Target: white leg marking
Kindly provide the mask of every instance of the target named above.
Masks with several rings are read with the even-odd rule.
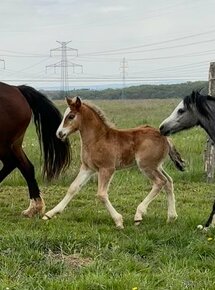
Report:
[[[123,224],[123,220],[122,215],[118,213],[111,203],[109,199],[107,194],[103,192],[104,193],[100,192],[99,194],[99,198],[104,204],[106,208],[110,214],[113,219],[115,223],[117,228],[122,229],[124,228]]]
[[[166,183],[166,177],[161,173],[159,169],[153,169],[147,170],[143,168],[141,168],[140,164],[138,164],[140,168],[141,171],[145,172],[148,177],[153,181],[153,185],[151,190],[150,192],[145,198],[138,206],[134,217],[135,225],[139,225],[142,220],[142,216],[145,215],[146,215],[148,206],[156,197],[162,188]]]
[[[175,204],[175,199],[173,183],[172,179],[162,168],[162,173],[164,174],[167,179],[167,183],[164,186],[164,188],[167,194],[168,210],[168,215],[167,222],[170,222],[176,220],[178,216],[176,211]]]
[[[108,189],[111,179],[113,172],[113,170],[103,169],[99,171],[98,180],[98,189],[97,196],[100,200],[103,203],[113,219],[115,223],[117,228],[121,229],[125,228],[123,226],[123,220],[122,215],[118,213],[111,203],[108,197]]]
[[[149,205],[155,198],[161,189],[161,187],[156,184],[153,184],[152,190],[150,192],[142,202],[138,205],[135,215],[134,220],[136,225],[138,225],[142,219],[142,216],[147,214],[147,209]]]
[[[61,202],[60,202],[51,210],[44,215],[43,219],[46,220],[50,219],[51,218],[58,213],[61,213],[67,205],[75,195],[88,180],[89,180],[93,173],[91,170],[88,170],[81,168],[76,178],[70,186],[67,192],[67,193]]]

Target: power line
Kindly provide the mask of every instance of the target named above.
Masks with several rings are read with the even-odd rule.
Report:
[[[161,77],[150,76],[148,77],[144,76],[130,77],[126,79],[127,82],[132,81],[158,81],[163,80],[167,81],[178,80],[187,80],[194,79],[198,78],[198,79],[202,78],[202,76],[198,76],[192,77],[194,76],[186,75],[188,76],[168,77],[169,76]],[[120,82],[121,80],[121,78],[69,78],[69,80],[74,81],[81,82],[85,82],[104,81],[113,81]],[[4,81],[15,81],[34,82],[55,82],[60,80],[60,78],[56,78],[46,79],[42,78],[44,79],[4,79]]]
[[[148,47],[156,45],[160,45],[162,44],[169,43],[186,39],[188,39],[204,35],[210,34],[215,32],[215,29],[212,30],[195,34],[193,34],[181,37],[171,39],[162,41],[149,43],[141,45],[135,46],[126,47],[117,49],[113,49],[101,51],[94,52],[82,54],[79,56],[86,56],[93,55],[104,54],[114,52],[120,52],[124,51],[124,54],[126,50],[138,49],[141,48]]]

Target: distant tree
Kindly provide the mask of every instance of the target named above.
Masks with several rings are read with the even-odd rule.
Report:
[[[208,94],[208,81],[197,81],[195,82],[188,82],[179,84],[175,84],[165,85],[164,84],[158,85],[149,85],[131,86],[124,89],[126,99],[158,99],[177,98],[181,98],[189,94],[194,90],[199,90],[201,89],[203,93]],[[115,89],[110,88],[103,90],[97,90],[83,89],[73,90],[69,91],[68,96],[79,96],[84,99],[107,99],[111,100],[112,99],[121,99],[121,89]],[[45,94],[51,99],[55,100],[64,98],[64,94],[60,91],[56,91],[44,91]]]

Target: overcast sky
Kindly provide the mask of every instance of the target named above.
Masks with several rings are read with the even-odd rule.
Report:
[[[215,61],[215,0],[209,0],[117,0],[78,0],[2,0],[0,7],[0,59],[5,60],[5,69],[3,69],[4,62],[0,61],[0,69],[1,79],[13,84],[26,83],[35,87],[60,85],[61,69],[57,67],[55,71],[51,65],[61,62],[61,53],[53,50],[50,58],[50,50],[61,46],[55,41],[71,41],[67,47],[78,49],[78,57],[74,53],[68,52],[70,86],[75,85],[94,85],[106,83],[120,83],[123,76],[122,61],[125,57],[125,83],[167,83],[182,82],[190,80],[206,80],[208,76],[208,69],[210,61]],[[76,67],[74,73],[72,67],[74,63],[83,66],[83,74],[80,67]]]

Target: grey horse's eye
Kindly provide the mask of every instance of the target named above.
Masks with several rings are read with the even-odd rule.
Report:
[[[185,110],[181,108],[182,109],[179,109],[177,113],[180,115],[184,113],[185,111]]]

